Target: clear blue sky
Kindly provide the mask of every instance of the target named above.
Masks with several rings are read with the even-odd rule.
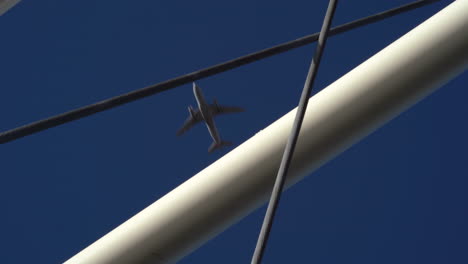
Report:
[[[261,0],[217,1],[211,0],[187,1],[102,1],[24,0],[0,18],[0,132],[5,130],[161,81],[314,32],[319,30],[328,1],[292,1]],[[468,76],[463,74],[287,191],[282,200],[266,254],[265,263],[468,263],[468,195],[467,120]],[[61,263],[120,224],[229,151],[225,150],[212,154],[206,153],[211,140],[204,126],[198,126],[179,139],[174,134],[188,115],[187,106],[196,104],[189,84],[176,89],[0,146],[0,190],[1,216],[0,263]],[[216,121],[223,138],[239,144],[297,105],[315,44],[197,82],[209,99],[217,98],[220,103],[245,107],[246,113],[220,117]],[[323,88],[451,2],[443,1],[398,17],[331,38],[328,43],[314,91]],[[261,208],[184,259],[179,263],[249,263],[264,212]],[[405,0],[383,1],[340,1],[333,25],[339,24],[409,2]]]

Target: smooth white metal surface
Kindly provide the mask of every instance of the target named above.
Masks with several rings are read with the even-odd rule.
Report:
[[[467,69],[468,61],[468,0],[458,0],[354,69],[310,99],[288,180],[290,186],[322,165],[374,130],[426,96],[455,76]],[[193,177],[100,239],[70,259],[66,263],[94,264],[165,263],[175,262],[252,211],[266,201],[271,189],[292,124],[295,110],[293,110]]]
[[[4,14],[5,13],[19,2],[21,1],[19,0],[0,0],[0,16]]]

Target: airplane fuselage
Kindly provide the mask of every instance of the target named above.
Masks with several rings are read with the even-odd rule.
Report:
[[[205,122],[211,136],[216,143],[220,143],[221,141],[220,137],[214,122],[214,119],[209,106],[206,101],[200,89],[197,85],[194,85],[193,88],[194,95],[196,99],[200,112]]]
[[[198,109],[195,109],[190,106],[188,108],[190,115],[185,121],[182,127],[178,130],[176,134],[180,136],[196,124],[201,122],[205,123],[212,138],[214,142],[208,147],[208,152],[212,152],[223,147],[232,145],[232,142],[226,141],[221,140],[220,136],[216,127],[214,120],[215,116],[222,114],[241,112],[245,110],[239,107],[219,105],[215,100],[212,104],[208,103],[202,93],[201,89],[193,82],[193,92],[198,105]]]

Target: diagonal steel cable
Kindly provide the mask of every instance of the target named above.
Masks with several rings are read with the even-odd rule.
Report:
[[[268,206],[261,229],[256,246],[252,259],[251,264],[257,264],[261,263],[272,226],[276,211],[280,201],[282,191],[294,152],[295,147],[297,142],[310,95],[313,85],[320,63],[324,48],[327,40],[330,27],[336,8],[337,0],[330,0],[320,33],[314,57],[313,57],[304,86],[300,99],[293,125],[290,135],[287,142],[275,182]]]

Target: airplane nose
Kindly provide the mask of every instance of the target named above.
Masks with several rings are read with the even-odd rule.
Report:
[[[193,92],[196,97],[198,97],[200,93],[199,91],[199,87],[196,85],[197,84],[193,82]]]

